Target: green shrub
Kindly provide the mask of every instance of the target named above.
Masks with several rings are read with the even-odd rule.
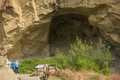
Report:
[[[35,66],[39,64],[47,64],[48,62],[48,64],[52,62],[52,58],[41,59],[37,58],[27,58],[29,59],[25,59],[25,60],[21,62],[21,65],[19,71],[21,73],[31,73],[35,70]]]
[[[109,74],[110,72],[110,67],[109,65],[113,58],[111,54],[109,49],[110,47],[108,46],[100,40],[99,41],[99,42],[96,47],[93,47],[93,44],[89,45],[85,42],[84,43],[79,39],[77,38],[76,42],[75,43],[71,45],[71,51],[70,49],[69,54],[71,54],[73,61],[72,63],[74,63],[73,66],[74,64],[73,68],[77,70],[94,70],[94,71],[106,74]]]
[[[33,72],[36,65],[39,64],[57,64],[57,65],[60,69],[69,68],[73,70],[79,70],[86,71],[90,70],[91,71],[95,71],[101,73],[106,74],[106,75],[110,73],[110,68],[109,64],[113,58],[109,50],[110,47],[108,46],[100,40],[98,44],[94,45],[96,47],[93,47],[93,44],[89,45],[85,42],[84,43],[79,39],[77,37],[75,44],[74,42],[71,46],[71,48],[67,54],[67,56],[65,53],[61,52],[58,50],[56,51],[56,55],[53,57],[46,58],[44,59],[33,58],[25,59],[22,63],[21,61],[20,73],[29,73]]]

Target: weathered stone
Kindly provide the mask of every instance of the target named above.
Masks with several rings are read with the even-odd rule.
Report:
[[[0,67],[0,80],[18,80],[15,73],[12,71],[13,70],[7,67],[6,69],[6,67],[2,67],[1,69]]]
[[[1,56],[0,57],[0,65],[3,66],[5,65],[6,59],[5,57]]]
[[[120,48],[120,7],[120,1],[118,0],[4,0],[6,1],[8,2],[4,3],[2,2],[3,0],[0,0],[1,1],[0,6],[1,11],[0,22],[0,44],[9,45],[13,45],[12,49],[8,49],[7,52],[8,57],[21,58],[22,58],[35,55],[44,56],[46,55],[47,57],[49,54],[49,32],[51,19],[53,16],[57,16],[65,14],[73,13],[88,16],[88,17],[90,24],[94,26],[94,27],[98,27],[99,29],[106,39],[108,41],[115,47],[118,52]],[[87,35],[87,36],[91,37],[92,33],[89,31],[85,31]]]
[[[10,67],[10,63],[7,58],[8,57],[2,56],[0,56],[0,80],[18,80],[15,73],[13,71]]]

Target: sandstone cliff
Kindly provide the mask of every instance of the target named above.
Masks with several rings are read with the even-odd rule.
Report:
[[[115,47],[115,49],[117,52],[117,54],[120,54],[120,8],[120,0],[0,0],[0,44],[3,45],[9,46],[10,45],[13,47],[8,49],[7,50],[5,53],[6,54],[0,53],[2,55],[8,55],[8,57],[20,58],[24,58],[24,57],[36,55],[37,56],[49,56],[49,34],[51,26],[52,18],[54,16],[58,16],[66,14],[72,14],[70,13],[78,14],[86,16],[92,26],[96,28],[97,27],[104,38]],[[1,51],[3,50],[2,48]]]
[[[0,80],[18,80],[16,75],[10,67],[10,66],[9,62],[6,57],[0,56]]]

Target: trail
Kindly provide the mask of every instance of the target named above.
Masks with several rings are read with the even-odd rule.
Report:
[[[30,74],[17,74],[17,76],[19,79],[20,80],[46,80],[41,76],[30,76]],[[61,80],[61,79],[56,77],[50,76],[49,77],[47,80]]]
[[[40,78],[39,76],[30,76],[30,74],[17,74],[17,75],[20,80],[43,80],[41,79]]]

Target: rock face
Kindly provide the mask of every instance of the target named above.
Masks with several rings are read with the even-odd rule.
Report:
[[[113,45],[118,53],[119,55],[120,49],[120,7],[120,0],[0,0],[0,13],[1,11],[0,18],[0,44],[3,45],[12,45],[12,49],[11,47],[6,54],[7,54],[10,59],[11,57],[18,58],[22,58],[35,55],[37,56],[41,56],[46,57],[44,56],[49,56],[49,37],[50,28],[53,26],[50,26],[52,21],[52,17],[54,16],[58,16],[66,14],[74,13],[75,14],[80,14],[88,17],[89,22],[93,27],[97,27],[104,38]]]
[[[18,80],[14,72],[9,68],[2,67],[4,68],[0,68],[0,80]]]
[[[2,56],[0,56],[0,80],[18,80],[16,75],[11,68],[10,68],[8,59],[6,57]]]

